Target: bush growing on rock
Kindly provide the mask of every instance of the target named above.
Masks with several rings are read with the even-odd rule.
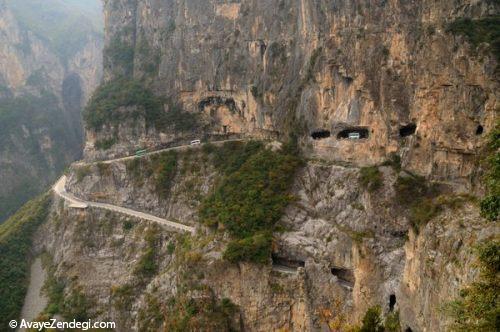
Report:
[[[102,85],[96,89],[84,112],[84,118],[87,128],[97,131],[101,131],[104,125],[117,125],[129,119],[135,120],[140,118],[144,118],[147,126],[156,128],[160,130],[171,129],[178,132],[196,129],[198,125],[198,117],[194,114],[186,112],[173,102],[165,100],[154,95],[152,91],[145,87],[144,83],[136,80],[131,80],[123,78],[119,78]],[[117,143],[110,138],[107,142],[100,143],[99,147],[104,149],[109,147],[109,143]],[[164,104],[169,105],[167,113],[164,110]],[[129,107],[125,110],[121,107]]]
[[[488,194],[481,202],[481,215],[489,221],[495,221],[499,219],[500,205],[500,151],[499,153],[500,145],[500,123],[497,123],[496,127],[490,135],[486,149],[488,156],[486,159],[487,163],[487,170],[485,178],[485,186]]]
[[[200,208],[200,219],[205,225],[222,228],[230,234],[234,240],[229,245],[225,254],[226,259],[234,262],[243,261],[262,263],[269,257],[272,240],[272,234],[286,206],[294,198],[287,193],[293,181],[293,175],[301,164],[300,158],[285,151],[273,152],[266,149],[259,143],[250,142],[242,146],[229,148],[238,151],[233,158],[224,159],[224,151],[215,154],[218,167],[226,174],[217,188],[202,204]],[[226,159],[226,163],[221,162]]]
[[[361,186],[366,189],[370,192],[374,192],[379,189],[383,186],[383,179],[382,175],[380,171],[375,165],[371,167],[365,167],[361,168],[360,173],[359,181]]]
[[[446,306],[447,312],[453,320],[450,331],[498,331],[500,328],[500,303],[499,299],[500,289],[499,277],[500,269],[500,241],[492,241],[480,245],[476,250],[480,272],[478,280],[461,290],[458,298]]]

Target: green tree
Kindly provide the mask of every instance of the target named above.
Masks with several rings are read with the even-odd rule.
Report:
[[[362,321],[362,326],[359,330],[359,332],[384,332],[383,322],[382,321],[381,314],[381,310],[380,306],[376,306],[368,309]]]
[[[458,298],[447,305],[448,313],[453,320],[451,327],[451,331],[468,331],[475,332],[500,331],[500,304],[499,300],[500,288],[500,241],[492,241],[481,245],[477,249],[479,272],[479,276],[477,280],[461,290]]]

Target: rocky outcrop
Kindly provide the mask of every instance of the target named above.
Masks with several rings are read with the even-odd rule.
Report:
[[[238,1],[227,4],[216,1],[172,1],[168,2],[107,0],[105,4],[106,30],[105,74],[107,81],[124,74],[143,79],[160,95],[177,99],[186,110],[204,115],[212,133],[232,132],[261,137],[283,136],[292,131],[299,136],[309,155],[337,161],[347,161],[362,165],[380,163],[393,153],[400,155],[406,168],[436,180],[452,182],[463,189],[473,189],[471,180],[477,176],[475,157],[483,144],[485,135],[492,129],[498,106],[498,82],[495,75],[496,58],[483,47],[478,53],[460,36],[455,36],[447,31],[448,24],[460,17],[480,18],[498,13],[498,5],[488,1],[433,2],[424,0],[406,4],[390,1],[299,1],[289,4],[282,1]],[[366,138],[359,140],[346,139],[345,132],[366,130]],[[328,133],[321,140],[311,137],[318,129]],[[129,58],[113,55],[125,49]],[[415,129],[404,132],[409,125]]]
[[[380,304],[385,314],[399,310],[402,329],[410,328],[414,331],[445,331],[448,322],[442,308],[457,295],[459,289],[472,280],[476,274],[470,249],[476,244],[498,233],[498,227],[484,223],[474,202],[449,194],[448,199],[457,199],[458,204],[442,205],[444,209],[417,232],[411,226],[407,215],[397,203],[395,185],[399,173],[390,167],[381,167],[382,187],[373,193],[362,188],[358,181],[360,169],[311,160],[297,175],[293,188],[296,201],[288,207],[282,219],[283,232],[276,235],[273,251],[273,263],[263,267],[245,263],[234,265],[221,259],[225,238],[202,228],[192,239],[176,237],[167,229],[154,228],[159,240],[155,247],[159,268],[137,291],[126,308],[118,306],[112,291],[134,283],[134,272],[142,254],[147,230],[154,225],[94,209],[82,211],[67,208],[61,203],[54,204],[57,213],[41,232],[38,247],[52,254],[60,276],[74,280],[96,304],[99,317],[118,321],[119,326],[133,326],[132,330],[141,330],[143,316],[149,309],[148,299],[152,297],[165,304],[166,299],[181,296],[178,289],[190,284],[203,285],[216,298],[228,298],[238,306],[241,326],[247,331],[265,331],[285,329],[292,331],[315,331],[338,327],[345,329],[349,325],[359,322],[369,307]],[[120,162],[94,165],[84,170],[74,166],[68,188],[86,199],[113,203],[197,226],[199,200],[212,190],[220,175],[203,152],[187,150],[178,155],[179,164],[167,199],[155,191],[154,176],[134,177],[138,174],[148,174],[148,158],[133,166]],[[188,248],[187,254],[179,248]]]
[[[42,31],[31,30],[11,8],[12,3],[0,1],[0,98],[2,117],[0,124],[2,145],[0,149],[0,180],[2,184],[0,191],[0,222],[30,198],[45,189],[68,164],[81,156],[83,138],[81,110],[102,77],[102,40],[98,33],[82,36],[78,48],[72,49],[75,45],[67,45],[66,50],[72,50],[71,56],[66,58],[61,56]],[[43,14],[24,12],[25,18],[32,14],[34,19]],[[76,34],[73,39],[79,38]],[[82,21],[82,25],[88,24]]]
[[[192,306],[197,301],[229,298],[238,308],[239,316],[231,321],[244,331],[317,331],[344,330],[360,321],[368,308],[379,304],[384,314],[399,312],[400,328],[409,331],[444,331],[449,323],[442,309],[476,274],[471,247],[498,234],[498,226],[483,222],[475,198],[458,194],[462,192],[481,193],[479,160],[486,134],[493,129],[498,105],[498,79],[495,75],[496,61],[485,45],[474,50],[463,37],[450,34],[445,27],[459,17],[478,18],[498,13],[498,5],[492,1],[336,1],[299,1],[243,0],[230,3],[212,0],[157,1],[107,0],[105,4],[106,32],[104,58],[104,79],[109,82],[126,77],[141,82],[165,101],[163,113],[172,112],[174,104],[202,118],[204,132],[175,133],[148,125],[134,105],[123,105],[113,112],[140,114],[135,118],[87,130],[86,159],[91,161],[124,156],[143,146],[153,148],[186,141],[195,134],[284,139],[294,133],[307,161],[295,178],[292,190],[295,200],[287,207],[274,238],[271,259],[263,265],[245,263],[231,264],[222,258],[229,235],[199,225],[195,236],[179,236],[143,221],[133,220],[97,209],[75,210],[58,201],[53,206],[53,218],[45,225],[36,242],[37,250],[47,250],[54,258],[57,276],[69,281],[93,301],[92,315],[117,321],[121,330],[159,330],[174,314],[172,308],[189,298]],[[174,172],[170,158],[159,168],[152,156],[116,162],[72,165],[67,189],[87,200],[111,203],[197,226],[199,203],[224,177],[201,150],[179,152]],[[404,204],[419,202],[418,191],[434,193],[421,201],[422,206]],[[377,184],[372,188],[361,182],[365,173]],[[145,258],[154,272],[142,273]],[[360,167],[377,164],[372,170]],[[163,182],[157,186],[162,170]]]
[[[163,193],[159,191],[157,180],[158,170],[162,167],[158,162],[158,156],[152,156],[136,159],[106,163],[97,163],[92,165],[78,164],[72,166],[67,188],[78,197],[86,200],[111,204],[149,213],[170,220],[176,220],[189,225],[197,225],[197,209],[201,201],[213,188],[215,181],[221,177],[211,163],[207,162],[208,154],[199,149],[188,149],[175,152],[176,165],[172,182],[169,188],[162,187]],[[166,151],[163,155],[169,155]]]

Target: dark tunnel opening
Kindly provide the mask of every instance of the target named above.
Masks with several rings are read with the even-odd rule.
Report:
[[[278,266],[282,266],[295,269],[301,267],[305,267],[305,262],[300,260],[296,260],[282,257],[279,257],[275,255],[272,255],[272,259],[273,265]]]
[[[366,128],[348,128],[350,129],[345,129],[340,132],[337,136],[337,139],[367,139],[369,136],[369,130]]]
[[[405,330],[405,332],[412,332],[412,329],[409,327],[408,326]]]
[[[478,128],[477,126],[475,134],[478,136],[483,134],[484,132],[484,127],[482,125],[478,125]]]
[[[415,134],[417,126],[413,123],[412,123],[405,126],[402,126],[399,131],[400,135],[400,137],[407,137],[412,135]]]
[[[236,113],[238,110],[236,104],[236,103],[233,98],[227,98],[216,96],[211,96],[213,97],[208,97],[200,101],[198,105],[200,111],[203,111],[205,107],[210,106],[226,106],[232,113]]]
[[[335,276],[336,276],[340,284],[349,288],[351,288],[354,286],[355,280],[354,274],[352,270],[350,269],[343,268],[339,267],[332,267],[331,269],[331,273]]]
[[[396,296],[395,294],[391,294],[389,298],[389,309],[391,312],[395,310],[394,309],[396,304]]]
[[[311,133],[311,136],[314,140],[318,140],[328,138],[331,136],[331,132],[329,130],[325,130],[321,129],[320,130],[316,130]]]

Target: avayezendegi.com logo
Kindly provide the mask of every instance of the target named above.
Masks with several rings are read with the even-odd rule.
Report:
[[[94,321],[90,320],[83,322],[79,322],[75,320],[68,322],[62,322],[55,319],[50,319],[49,321],[33,322],[22,319],[20,322],[13,320],[9,322],[9,327],[13,329],[19,328],[24,329],[34,329],[38,331],[42,331],[45,329],[76,329],[84,331],[87,331],[91,329],[115,329],[117,325],[113,322],[106,322]]]

